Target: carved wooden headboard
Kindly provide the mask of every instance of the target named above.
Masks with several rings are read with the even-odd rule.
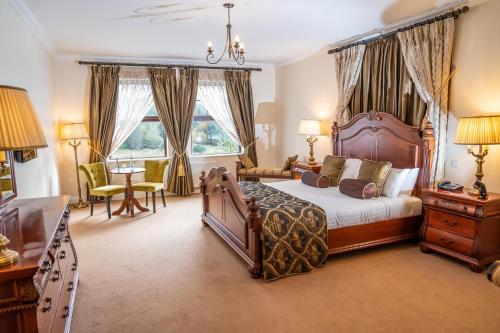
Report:
[[[360,113],[344,126],[338,127],[336,121],[332,127],[333,154],[337,156],[344,156],[348,158],[368,159],[376,161],[390,161],[395,168],[420,168],[418,180],[413,194],[421,197],[421,189],[430,185],[431,165],[434,146],[434,130],[429,122],[422,132],[420,128],[407,125],[390,114],[373,111],[366,113]]]

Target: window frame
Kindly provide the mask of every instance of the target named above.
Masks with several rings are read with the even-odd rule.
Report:
[[[146,156],[148,157],[140,156],[132,156],[132,160],[145,160],[149,159],[168,158],[168,151],[169,153],[167,136],[164,128],[163,142],[164,140],[164,155],[160,156]],[[158,122],[163,126],[161,120],[158,115],[156,116],[150,116],[146,115],[141,121],[141,123],[146,122],[144,123],[153,122]],[[109,162],[110,161],[116,160],[117,158],[110,155],[108,158]],[[129,158],[118,158],[118,162],[119,161],[129,160]],[[156,112],[156,108],[155,106],[155,110]]]
[[[198,121],[214,121],[220,128],[220,126],[214,118],[209,114],[207,115],[193,115],[193,117],[191,123],[190,144],[189,142],[190,148],[190,156],[195,158],[200,157],[204,157],[231,156],[238,155],[242,153],[242,146],[238,144],[238,151],[236,152],[221,153],[209,154],[205,153],[197,154],[193,154],[193,139],[192,141],[193,130],[192,125],[193,127],[193,122]],[[197,99],[196,102],[200,102],[201,104],[201,101]],[[221,129],[224,131],[222,128]]]

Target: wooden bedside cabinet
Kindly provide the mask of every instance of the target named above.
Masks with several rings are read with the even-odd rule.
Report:
[[[310,165],[305,162],[293,162],[291,168],[294,180],[295,179],[300,179],[302,174],[306,171],[311,171],[319,174],[319,173],[321,169],[321,164],[319,163],[314,165]]]
[[[468,194],[467,189],[462,193],[451,192],[438,189],[423,189],[424,222],[422,228],[422,240],[419,245],[422,252],[426,253],[434,251],[456,258],[467,263],[473,272],[480,273],[484,266],[500,258],[500,194],[490,193],[488,200],[481,200]]]

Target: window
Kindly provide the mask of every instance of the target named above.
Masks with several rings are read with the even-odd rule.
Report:
[[[163,157],[167,156],[167,143],[164,128],[159,118],[155,107],[153,105],[146,114],[142,121],[129,136],[110,157],[112,159],[123,159],[132,157],[135,158],[148,158]]]
[[[241,148],[217,123],[210,115],[207,110],[199,100],[196,103],[192,125],[191,144],[191,153],[193,156],[200,155],[209,155],[232,154],[239,153],[241,152]]]

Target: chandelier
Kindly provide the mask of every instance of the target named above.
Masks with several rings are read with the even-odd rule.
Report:
[[[245,60],[244,55],[244,45],[240,41],[238,36],[235,36],[234,45],[232,40],[231,29],[232,27],[230,17],[230,9],[234,7],[234,4],[230,3],[224,3],[222,7],[227,8],[228,14],[228,22],[226,26],[227,32],[226,40],[224,49],[222,53],[217,59],[214,53],[213,45],[211,41],[208,42],[208,47],[206,59],[208,63],[212,64],[216,64],[220,62],[224,56],[227,50],[229,59],[234,59],[235,62],[240,65],[244,64]]]

